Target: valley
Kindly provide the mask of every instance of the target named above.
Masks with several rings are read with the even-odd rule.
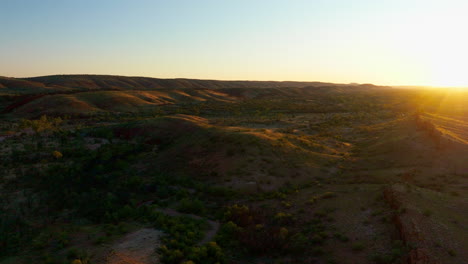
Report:
[[[328,263],[351,264],[355,263],[462,264],[468,259],[467,221],[468,215],[468,90],[400,89],[384,86],[311,82],[265,82],[170,79],[93,75],[58,75],[20,79],[0,77],[0,263],[71,263],[75,264],[162,263]]]

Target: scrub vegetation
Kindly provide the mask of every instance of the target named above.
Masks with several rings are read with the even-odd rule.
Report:
[[[338,85],[323,83],[230,82],[193,80],[168,80],[111,76],[48,76],[28,79],[1,78],[0,105],[3,109],[0,121],[0,263],[159,263],[321,263],[463,263],[468,257],[467,225],[468,125],[468,92],[443,90],[407,90],[369,85]]]

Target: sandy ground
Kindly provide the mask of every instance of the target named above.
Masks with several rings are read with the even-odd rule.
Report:
[[[112,245],[111,245],[105,261],[102,263],[111,264],[150,264],[159,263],[159,259],[156,250],[160,245],[160,236],[162,235],[161,231],[148,228],[144,228],[128,234],[117,241]],[[206,231],[204,238],[198,243],[199,246],[203,245],[213,240],[219,229],[221,223],[206,219],[210,226],[210,229]],[[172,216],[187,216],[196,219],[205,219],[196,215],[181,213],[171,209],[156,209],[160,212]]]
[[[161,232],[157,230],[148,228],[144,228],[128,234],[117,241],[112,246],[109,254],[105,263],[108,264],[148,264],[159,263],[158,257],[155,251],[160,245],[160,240]]]

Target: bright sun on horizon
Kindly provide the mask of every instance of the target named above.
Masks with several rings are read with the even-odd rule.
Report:
[[[453,87],[468,87],[467,62],[468,64],[468,35],[462,33],[458,28],[453,26],[458,24],[468,26],[468,20],[457,17],[434,20],[429,28],[433,28],[434,31],[425,32],[431,37],[425,39],[419,43],[420,47],[424,51],[423,55],[419,58],[421,62],[426,64],[430,74],[429,80],[427,80],[427,84],[432,86]],[[436,31],[440,34],[434,35]],[[427,56],[425,59],[423,56]]]
[[[371,83],[380,85],[456,87],[468,87],[468,77],[466,71],[468,60],[468,36],[465,31],[468,26],[468,0],[355,0],[308,1],[304,0],[250,0],[228,1],[200,0],[149,1],[145,0],[60,1],[56,0],[38,1],[31,0],[17,1],[6,0],[0,9],[0,29],[5,37],[0,43],[0,76],[21,77],[60,74],[102,74],[167,78],[186,78],[232,80],[317,81],[341,83]]]
[[[429,65],[432,72],[431,79],[427,81],[430,86],[443,87],[468,88],[468,76],[466,70],[466,65],[468,61],[468,58],[463,58],[457,57],[458,51],[450,51],[450,47],[447,47],[447,53],[449,53],[447,57],[441,58],[436,56],[430,60]]]
[[[468,88],[468,76],[466,70],[466,64],[468,60],[460,61],[459,58],[452,59],[449,57],[440,59],[437,57],[429,59],[429,64],[428,64],[432,74],[426,84],[430,86],[441,87]]]

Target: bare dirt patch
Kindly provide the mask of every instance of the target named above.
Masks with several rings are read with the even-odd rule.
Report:
[[[120,239],[110,246],[109,253],[104,263],[109,264],[143,264],[158,263],[158,257],[155,251],[160,246],[160,240],[161,232],[157,230],[148,228],[144,228],[128,234]]]

